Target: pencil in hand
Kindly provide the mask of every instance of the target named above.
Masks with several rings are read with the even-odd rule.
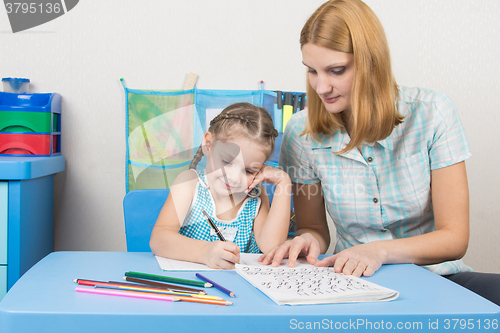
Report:
[[[220,240],[225,242],[226,240],[223,236],[222,234],[215,224],[212,219],[204,209],[202,209],[202,212],[205,216],[212,229],[213,229],[219,238]]]

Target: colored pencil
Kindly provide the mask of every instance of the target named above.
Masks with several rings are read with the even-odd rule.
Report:
[[[138,291],[155,293],[162,294],[166,294],[176,296],[183,296],[199,298],[208,299],[219,300],[223,299],[219,297],[211,295],[204,295],[188,293],[178,292],[173,291],[165,289],[154,288],[146,286],[142,286],[136,285],[137,286],[125,285],[119,285],[105,284],[103,285],[97,284],[93,287],[100,288],[117,289],[121,290]]]
[[[150,280],[168,282],[194,286],[203,287],[212,287],[212,284],[209,283],[192,280],[178,278],[151,274],[130,271],[125,273],[125,276],[130,277],[140,278]]]
[[[93,280],[80,279],[76,279],[72,281],[80,285],[91,286],[95,286],[96,284],[107,285],[117,285],[120,283],[108,282]]]
[[[195,274],[195,276],[206,282],[210,283],[217,289],[230,296],[231,297],[235,297],[235,295],[233,292],[218,284],[204,276],[198,273]]]
[[[169,295],[176,298],[180,301],[184,301],[189,302],[210,304],[221,305],[231,305],[234,304],[218,297],[214,298],[216,299],[210,298],[204,298],[207,297],[214,297],[216,296],[200,295],[185,295],[177,294],[173,295],[169,293]],[[101,286],[97,285],[93,288],[102,289],[121,290],[126,291],[132,293],[137,293],[141,294],[146,293],[161,295],[169,292],[166,291],[161,292],[149,291],[140,291],[125,289],[121,289],[120,287],[106,286]]]
[[[285,131],[286,125],[293,113],[293,93],[288,92],[284,94],[283,117],[283,132]]]
[[[129,286],[136,287],[134,286],[143,287],[152,287],[149,285],[137,283],[122,282],[116,281],[108,281],[108,283],[121,285],[125,286]],[[169,288],[159,288],[157,289],[172,290]]]
[[[157,300],[170,301],[177,301],[181,300],[177,297],[174,297],[166,295],[157,294],[141,292],[133,292],[117,290],[110,290],[90,288],[80,287],[76,287],[74,291],[79,292],[97,294],[106,295],[117,296],[137,298]]]
[[[202,290],[198,291],[183,290],[174,285],[171,285],[176,288],[172,288],[163,286],[154,286],[153,284],[137,283],[120,282],[114,281],[109,281],[109,283],[116,284],[124,286],[136,287],[147,288],[152,288],[174,292],[199,295],[203,295],[207,294]]]
[[[283,126],[282,122],[283,118],[282,114],[283,100],[282,91],[276,91],[277,96],[276,98],[276,102],[274,105],[274,123],[275,127],[280,134],[283,130]]]
[[[200,289],[186,287],[159,282],[142,279],[131,277],[123,277],[123,279],[130,282],[133,282],[154,286],[157,288],[162,288],[181,291],[188,291],[194,293],[205,294],[205,291]]]
[[[183,301],[197,303],[211,304],[216,305],[233,305],[233,303],[225,300],[211,300],[207,299],[193,298],[181,297],[180,301]]]
[[[128,287],[135,287],[139,288],[148,289],[152,288],[151,285],[141,284],[143,285],[130,283],[113,281],[106,282],[102,281],[92,280],[78,279],[72,280],[80,285],[91,286],[101,285],[102,286],[115,286],[127,288]],[[179,290],[175,290],[169,288],[163,287],[155,287],[156,289],[178,293],[191,294],[200,295],[204,295],[206,294],[203,290],[201,294],[199,291],[194,292]],[[190,287],[185,289],[191,289]],[[175,287],[177,286],[171,285]]]

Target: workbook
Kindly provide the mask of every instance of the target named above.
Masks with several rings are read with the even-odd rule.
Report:
[[[315,267],[311,265],[291,268],[285,267],[253,266],[237,264],[235,269],[237,273],[279,305],[321,304],[334,303],[390,301],[395,299],[399,296],[398,292],[378,285],[361,278],[335,273],[333,267]]]
[[[165,271],[198,271],[213,270],[213,269],[203,264],[196,263],[178,260],[170,259],[158,256],[156,258],[161,269]],[[268,266],[263,266],[261,262],[258,262],[258,258],[262,255],[260,254],[240,253],[240,263],[249,266],[255,266],[266,267]],[[310,266],[305,258],[298,258],[295,266],[298,267]],[[287,267],[288,263],[288,259],[283,259],[278,267]]]

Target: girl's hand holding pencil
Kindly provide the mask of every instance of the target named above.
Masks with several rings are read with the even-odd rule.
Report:
[[[235,263],[239,263],[240,259],[240,250],[238,246],[232,242],[226,241],[217,241],[215,242],[208,242],[205,244],[206,248],[203,254],[203,260],[204,264],[211,268],[218,269],[234,269]]]
[[[202,208],[202,212],[205,216],[212,229],[216,232],[221,242],[213,242],[208,245],[208,251],[205,251],[205,256],[204,260],[206,265],[212,268],[221,269],[233,269],[235,263],[239,263],[239,256],[240,250],[238,246],[232,242],[226,242],[222,234],[215,224],[212,219],[206,211]],[[224,243],[228,243],[226,247]]]

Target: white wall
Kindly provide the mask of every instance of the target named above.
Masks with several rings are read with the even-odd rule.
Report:
[[[125,191],[125,147],[124,94],[119,82],[122,76],[130,88],[175,89],[182,88],[188,71],[200,74],[198,87],[209,89],[257,89],[259,81],[264,79],[267,89],[304,91],[305,70],[302,65],[298,39],[302,24],[323,0],[186,0],[180,1],[82,0],[74,9],[58,19],[24,32],[12,34],[5,9],[0,8],[0,77],[27,77],[31,79],[31,92],[59,92],[63,97],[63,153],[66,158],[66,171],[55,176],[55,250],[96,250],[125,251],[125,241],[122,202]],[[494,149],[500,145],[498,132],[499,112],[496,99],[500,94],[500,22],[496,16],[500,11],[500,2],[493,0],[474,2],[463,0],[366,0],[382,21],[389,39],[396,78],[401,85],[426,87],[448,94],[456,105],[472,147],[473,157],[467,162],[471,199],[471,242],[465,262],[480,271],[500,272],[500,195],[497,171],[500,158]]]

